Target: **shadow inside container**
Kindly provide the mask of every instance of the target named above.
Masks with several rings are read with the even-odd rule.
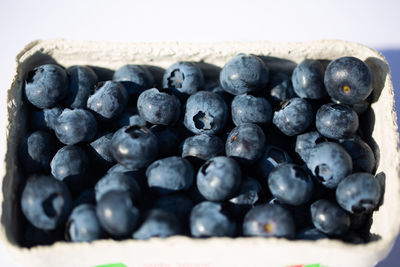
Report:
[[[20,198],[24,183],[26,179],[22,172],[18,158],[18,146],[20,141],[27,133],[28,128],[27,117],[30,106],[24,100],[24,93],[25,80],[29,71],[40,65],[47,64],[55,64],[60,65],[50,56],[38,51],[22,62],[20,62],[17,71],[17,76],[10,89],[7,96],[8,128],[8,134],[6,142],[6,150],[5,161],[6,167],[2,187],[3,198],[2,209],[1,222],[5,229],[6,236],[10,243],[16,245],[23,245],[27,222],[21,211],[20,204]]]

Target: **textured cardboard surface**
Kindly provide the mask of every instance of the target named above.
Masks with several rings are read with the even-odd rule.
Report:
[[[282,266],[317,263],[329,266],[372,266],[387,255],[399,230],[400,220],[400,200],[398,134],[394,109],[393,90],[388,66],[384,58],[376,51],[359,44],[336,41],[320,41],[305,43],[272,43],[268,42],[193,44],[183,43],[135,43],[131,44],[96,42],[83,42],[59,40],[33,41],[16,57],[18,65],[15,78],[7,100],[8,113],[0,116],[6,116],[7,137],[5,161],[0,163],[4,174],[2,178],[2,211],[0,234],[12,255],[19,261],[29,266],[91,266],[109,263],[122,262],[129,266]],[[59,242],[51,246],[41,246],[30,249],[22,248],[18,245],[21,231],[18,221],[20,216],[18,194],[23,177],[19,171],[16,153],[18,142],[25,133],[26,108],[22,102],[22,91],[24,78],[29,70],[38,65],[56,62],[66,67],[79,64],[97,66],[97,72],[104,77],[110,77],[111,73],[108,69],[114,70],[124,64],[131,63],[158,66],[151,69],[158,80],[162,74],[162,70],[178,60],[200,61],[207,80],[211,81],[218,77],[212,76],[212,70],[223,66],[226,61],[239,52],[261,55],[271,69],[289,72],[294,68],[295,64],[306,58],[330,60],[342,56],[355,56],[365,61],[373,70],[375,86],[373,94],[372,110],[361,124],[364,131],[372,133],[372,140],[368,139],[379,159],[378,173],[385,177],[386,189],[383,204],[374,215],[371,230],[375,240],[365,245],[349,245],[339,241],[325,240],[314,242],[256,238],[216,238],[197,240],[185,237],[175,237],[163,240],[157,239],[146,241],[127,240],[120,242],[108,240],[77,244]]]

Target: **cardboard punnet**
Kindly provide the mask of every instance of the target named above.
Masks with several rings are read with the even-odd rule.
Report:
[[[2,209],[0,235],[9,252],[17,261],[29,266],[91,266],[121,262],[128,266],[194,266],[198,267],[243,266],[287,266],[305,264],[320,264],[324,266],[373,266],[388,254],[398,233],[400,222],[399,146],[393,91],[388,64],[381,54],[360,44],[332,40],[303,43],[278,43],[266,42],[204,43],[200,44],[180,43],[114,43],[58,40],[32,41],[17,57],[17,67],[14,81],[8,93],[8,99],[0,105],[7,105],[8,113],[4,114],[7,132],[7,140],[0,140],[6,147],[5,160],[1,162],[2,178]],[[58,242],[51,246],[39,246],[29,249],[19,246],[23,233],[19,203],[19,196],[24,178],[20,170],[16,150],[21,139],[26,133],[27,105],[22,102],[24,81],[28,71],[41,64],[56,62],[66,67],[73,65],[85,65],[96,66],[95,71],[105,79],[111,79],[112,71],[127,63],[152,65],[151,70],[158,81],[162,76],[162,69],[177,61],[198,61],[205,74],[206,80],[215,80],[219,77],[212,70],[218,70],[227,60],[241,52],[261,55],[270,69],[290,72],[296,64],[306,58],[331,60],[343,56],[355,56],[365,61],[372,69],[374,76],[374,91],[372,97],[372,110],[362,117],[361,126],[364,132],[373,134],[369,141],[379,160],[377,171],[380,178],[385,181],[385,192],[383,204],[373,215],[373,223],[371,229],[372,241],[364,245],[354,245],[332,240],[310,241],[290,241],[281,239],[249,238],[223,238],[195,239],[179,236],[166,239],[155,238],[148,241],[127,240],[123,241],[103,240],[90,243],[76,243]]]

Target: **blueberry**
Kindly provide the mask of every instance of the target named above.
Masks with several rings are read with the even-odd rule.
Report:
[[[309,201],[312,195],[313,191],[313,183],[311,177],[300,167],[294,164],[282,164],[274,169],[270,174],[268,180],[268,185],[272,195],[278,199],[282,203],[293,205],[297,206],[305,203]]]
[[[98,79],[96,74],[90,67],[84,66],[72,66],[66,70],[68,74],[70,79],[69,88],[66,98],[64,99],[64,103],[67,107],[72,108],[86,108],[87,101],[90,94],[95,88],[96,83],[97,85]]]
[[[155,161],[147,167],[146,174],[149,188],[154,192],[161,195],[168,194],[174,192],[183,190],[187,190],[193,184],[194,178],[194,172],[193,168],[189,162],[185,159],[176,156],[172,156]]]
[[[220,132],[224,127],[226,123],[228,116],[228,108],[225,102],[221,96],[215,93],[210,92],[206,91],[200,91],[190,96],[187,100],[186,105],[186,109],[184,119],[184,124],[187,129],[196,134],[216,134]]]
[[[222,156],[218,156],[211,159],[204,163],[197,173],[197,186],[202,196],[204,196],[207,200],[212,201],[220,201],[225,200],[234,195],[239,187],[241,182],[241,171],[239,166],[236,161],[230,158]]]
[[[344,105],[330,103],[321,106],[318,110],[316,116],[316,128],[323,136],[334,139],[338,139],[347,138],[354,134],[357,130],[359,126],[359,121],[357,113],[349,107]]]
[[[150,130],[145,127],[131,126],[125,126],[119,130],[115,133],[112,139],[111,147],[111,151],[114,158],[121,164],[131,169],[141,168],[145,167],[151,163],[157,156],[158,150],[158,143],[157,138]]]
[[[71,196],[69,191],[65,184],[57,180],[50,176],[39,175],[35,175],[28,178],[22,193],[21,200],[21,204],[22,212],[30,223],[36,227],[43,230],[52,230],[64,223],[68,216],[71,206]]]
[[[113,157],[110,149],[113,135],[113,133],[106,133],[104,134],[93,141],[88,145],[88,152],[91,162],[93,169],[98,168],[102,170],[102,169],[106,169],[110,167],[115,161]]]
[[[147,214],[143,222],[137,230],[133,234],[134,239],[146,240],[155,237],[165,238],[170,236],[182,234],[182,230],[179,221],[175,215],[164,210],[158,209],[151,209]]]
[[[174,93],[181,97],[186,97],[195,93],[204,87],[204,79],[202,71],[194,64],[190,62],[177,62],[170,66],[165,72],[163,78],[163,88],[167,88],[172,89]]]
[[[136,228],[139,220],[139,212],[138,208],[134,205],[129,192],[125,191],[109,191],[101,197],[97,204],[96,211],[100,224],[104,230],[112,236],[118,238],[122,238],[130,236]]]
[[[156,198],[154,203],[153,208],[160,209],[173,214],[184,224],[188,221],[189,215],[194,205],[193,201],[186,194],[180,193],[174,193],[176,194],[171,194],[163,196]]]
[[[125,167],[125,166],[118,163],[108,169],[107,173],[122,173],[135,177],[140,173],[142,172],[137,169],[133,169]]]
[[[137,106],[140,116],[147,121],[153,124],[170,125],[174,124],[178,119],[180,115],[180,102],[176,96],[168,92],[168,90],[161,90],[154,88],[145,91],[141,93],[139,97],[137,102]]]
[[[303,161],[306,162],[309,160],[309,155],[311,150],[319,143],[327,141],[321,134],[316,131],[310,131],[312,132],[308,132],[298,135],[297,135],[296,139],[295,150],[300,156]]]
[[[262,181],[266,183],[268,179],[268,177],[271,171],[275,168],[283,164],[292,162],[292,160],[288,153],[282,149],[278,147],[270,145],[268,145],[265,150],[263,154],[257,163],[257,169],[258,175],[261,180]]]
[[[272,115],[272,107],[266,99],[262,97],[257,97],[246,94],[235,96],[231,104],[232,120],[236,126],[246,123],[254,123],[265,124],[271,121]]]
[[[57,119],[56,124],[54,129],[57,137],[61,142],[67,145],[73,145],[82,142],[88,142],[92,140],[95,136],[97,131],[97,122],[95,118],[89,111],[82,109],[64,109],[60,116]]]
[[[160,125],[153,125],[149,130],[157,137],[158,145],[158,155],[161,156],[166,156],[175,155],[181,141],[180,136],[176,128],[168,127]]]
[[[354,173],[348,176],[340,182],[336,190],[336,197],[337,201],[341,207],[351,213],[370,213],[378,206],[381,195],[381,187],[377,179],[373,178],[375,177],[369,173],[364,173],[360,172],[358,173]]]
[[[229,201],[232,203],[239,205],[253,205],[259,200],[259,196],[261,192],[262,188],[260,184],[256,179],[251,177],[247,177],[247,178],[243,180],[235,197],[231,198]]]
[[[66,235],[68,240],[75,242],[90,242],[102,238],[104,234],[96,214],[96,209],[93,205],[87,204],[81,204],[73,209],[66,224]]]
[[[265,88],[268,82],[269,76],[269,70],[262,60],[256,56],[243,54],[239,54],[234,57],[225,64],[220,73],[220,83],[224,90],[231,94],[236,95],[240,95],[246,93],[260,90]]]
[[[316,228],[320,231],[329,235],[342,235],[347,233],[350,227],[350,218],[349,214],[338,205],[334,202],[325,199],[321,199],[310,205],[312,222]]]
[[[186,138],[183,143],[182,148],[182,157],[193,157],[202,160],[208,160],[213,157],[219,156],[219,155],[223,154],[224,150],[224,144],[221,138],[217,136],[204,134],[200,134]]]
[[[338,101],[343,104],[353,105],[367,98],[373,90],[373,78],[371,70],[364,62],[357,58],[353,57],[344,57],[332,60],[327,67],[324,78],[324,82],[327,91],[331,98]]]
[[[227,156],[236,158],[243,163],[249,164],[253,163],[261,157],[264,151],[265,147],[265,136],[262,130],[258,125],[249,123],[245,123],[240,125],[236,127],[230,132],[225,145],[225,151]]]
[[[328,236],[317,229],[315,228],[307,228],[300,230],[296,235],[296,239],[305,240],[311,240],[315,241],[317,240],[329,238],[329,236]]]
[[[294,91],[299,97],[304,98],[315,99],[319,99],[323,98],[326,94],[326,90],[324,84],[324,68],[319,60],[306,59],[297,65],[293,71],[291,79],[292,81]]]
[[[45,131],[35,131],[24,138],[22,142],[19,146],[18,155],[19,153],[19,159],[22,165],[25,172],[29,174],[41,172],[50,172],[50,162],[57,149],[56,146],[57,143],[55,139],[52,135]]]
[[[150,72],[147,67],[139,65],[127,64],[129,65],[124,65],[119,68],[115,72],[113,76],[113,81],[117,81],[124,85],[129,95],[139,95],[141,92],[154,86],[154,77]]]
[[[77,146],[70,145],[62,147],[54,156],[50,164],[51,168],[51,172],[54,177],[59,180],[65,182],[72,191],[78,191],[82,189],[87,183],[89,178],[87,174],[88,170],[88,159],[87,155],[84,150]]]
[[[105,83],[100,85],[92,95],[90,95],[87,101],[87,108],[95,113],[100,119],[105,120],[109,120],[114,119],[121,115],[127,105],[129,96],[124,86],[118,82],[110,81],[106,81]]]
[[[243,235],[248,236],[276,237],[292,239],[295,235],[295,226],[293,218],[289,211],[283,208],[282,206],[273,204],[265,204],[267,205],[257,206],[253,208],[245,215],[243,223]]]
[[[269,88],[267,91],[267,97],[271,104],[275,107],[277,107],[281,104],[294,97],[295,97],[295,95],[291,81],[289,77],[289,76],[282,72],[277,72],[279,73],[272,74],[270,75]]]
[[[315,146],[310,152],[308,161],[306,163],[308,168],[310,169],[312,173],[317,179],[320,182],[325,186],[331,189],[335,189],[341,180],[343,179],[352,172],[352,160],[350,156],[342,146],[336,143],[330,142],[324,142]]]
[[[133,177],[127,174],[115,172],[116,173],[109,173],[102,177],[96,184],[94,188],[95,192],[96,201],[99,201],[107,192],[112,191],[126,191],[130,193],[135,201],[138,202],[141,196],[141,189],[137,181],[137,177]]]
[[[53,108],[34,111],[33,111],[28,115],[30,115],[29,122],[30,120],[30,125],[33,130],[53,130],[55,127],[57,119],[61,114],[63,110],[59,107],[55,107]]]
[[[116,128],[121,128],[125,126],[135,126],[146,127],[147,125],[147,123],[140,115],[131,113],[132,112],[127,112],[125,111],[119,118],[116,123]]]
[[[281,131],[286,135],[291,136],[297,135],[305,131],[311,124],[313,120],[313,114],[311,105],[304,99],[295,97],[289,100],[284,104],[280,110],[274,112],[273,119],[273,124]]]
[[[375,168],[376,162],[374,154],[372,150],[367,143],[364,142],[361,138],[356,136],[356,137],[348,139],[342,140],[341,139],[340,143],[349,154],[351,156],[353,164],[353,172],[365,172],[372,173]]]
[[[46,64],[35,68],[29,72],[25,84],[25,93],[26,97],[30,103],[37,107],[41,109],[47,108],[51,108],[59,104],[61,100],[63,100],[67,93],[68,89],[68,78],[66,73],[64,69],[59,66],[52,64]]]
[[[226,236],[233,237],[236,232],[236,223],[232,220],[230,216],[224,208],[221,203],[205,201],[196,205],[192,210],[190,216],[190,229],[192,237],[207,237]]]

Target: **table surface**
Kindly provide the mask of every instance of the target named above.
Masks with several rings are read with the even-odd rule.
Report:
[[[79,0],[57,1],[24,1],[2,0],[0,4],[0,33],[2,37],[0,45],[0,97],[5,97],[6,90],[11,86],[15,64],[15,57],[29,41],[38,39],[61,38],[77,40],[100,40],[126,42],[145,41],[187,41],[191,42],[268,40],[273,41],[305,41],[323,39],[339,39],[363,43],[383,53],[390,65],[395,92],[396,108],[400,112],[400,35],[398,31],[400,2],[395,0],[379,1],[350,1],[346,0],[328,1],[311,0],[307,1],[284,0],[280,1],[247,1],[231,0],[217,1],[205,0],[196,2],[171,0],[167,1],[148,0],[144,1],[123,1],[119,0],[109,1]],[[400,237],[387,259],[376,266],[382,267],[398,266],[400,258]],[[5,251],[4,244],[0,243],[0,261],[2,266],[18,266]],[[5,131],[1,129],[0,137],[3,141]],[[0,147],[0,155],[4,155],[4,147]]]

